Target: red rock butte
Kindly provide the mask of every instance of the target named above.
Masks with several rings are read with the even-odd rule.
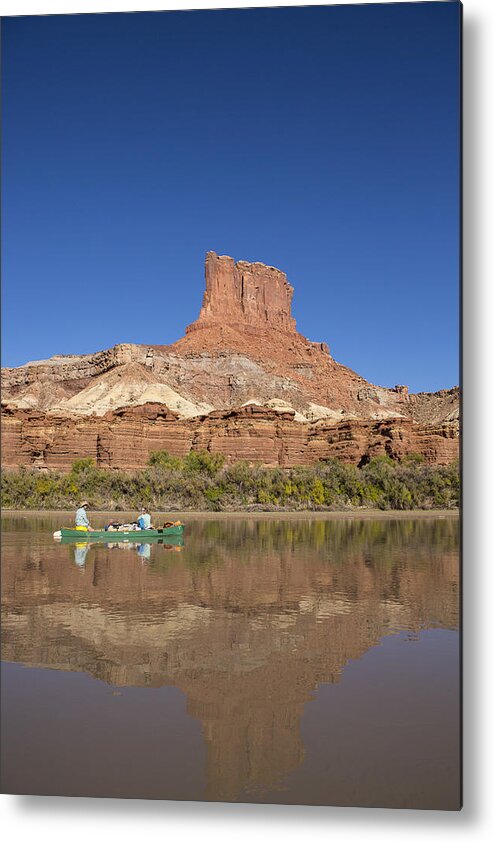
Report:
[[[395,460],[416,452],[432,463],[446,464],[458,458],[459,424],[459,388],[412,395],[404,385],[388,387],[374,385],[331,357],[327,343],[310,341],[299,333],[290,309],[294,290],[283,271],[261,263],[238,262],[210,251],[206,257],[204,298],[198,319],[187,327],[184,337],[171,346],[122,344],[87,355],[62,355],[2,371],[2,465],[9,469],[25,466],[69,470],[74,459],[89,456],[104,468],[136,469],[145,465],[152,451],[164,449],[177,456],[199,448],[221,453],[229,460],[243,459],[287,467],[334,457],[361,465],[374,455],[386,454]]]
[[[293,294],[293,288],[287,281],[286,274],[272,266],[267,266],[261,263],[235,262],[230,256],[219,256],[214,252],[207,252],[205,271],[206,286],[202,307],[198,320],[187,327],[186,333],[209,326],[227,323],[233,327],[242,327],[249,326],[263,331],[267,329],[296,334],[296,323],[291,314],[291,305]]]

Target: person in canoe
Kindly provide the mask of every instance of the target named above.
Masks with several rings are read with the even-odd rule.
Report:
[[[87,516],[86,509],[89,505],[87,501],[83,500],[80,505],[76,512],[75,517],[75,529],[81,531],[86,531],[90,530],[90,525],[89,520]]]
[[[141,511],[141,514],[137,521],[137,527],[142,530],[145,529],[147,530],[155,528],[151,524],[151,517],[149,512],[147,508],[143,507]]]

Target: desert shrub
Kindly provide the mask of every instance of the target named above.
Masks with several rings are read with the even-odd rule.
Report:
[[[215,475],[220,471],[224,464],[225,460],[223,454],[212,454],[204,450],[202,451],[190,451],[183,460],[185,470],[191,472],[204,473],[211,476]]]
[[[207,509],[214,511],[221,511],[221,503],[225,493],[225,489],[220,486],[210,486],[204,490],[204,496],[207,503]]]
[[[182,461],[179,457],[171,456],[165,449],[160,451],[155,451],[151,453],[148,462],[151,467],[155,467],[169,469],[180,469],[183,465]]]
[[[403,457],[402,463],[406,465],[407,464],[425,464],[425,458],[423,454],[415,453],[411,453],[407,454]]]
[[[94,460],[90,457],[84,457],[86,458],[81,458],[74,461],[71,468],[71,475],[77,476],[85,473],[91,470],[96,468]]]

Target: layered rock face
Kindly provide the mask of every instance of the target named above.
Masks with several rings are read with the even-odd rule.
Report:
[[[205,450],[223,455],[228,461],[243,460],[288,468],[297,465],[309,465],[323,459],[334,458],[360,466],[374,456],[383,455],[399,460],[410,453],[420,454],[429,463],[448,464],[458,456],[457,428],[448,422],[431,425],[418,424],[408,417],[379,421],[353,419],[336,423],[324,420],[309,424],[295,421],[293,412],[278,412],[253,405],[230,411],[214,411],[207,415],[183,420],[160,404],[147,404],[141,407],[119,409],[102,416],[69,417],[23,410],[5,410],[2,423],[3,467],[30,466],[68,471],[76,457],[89,456],[101,467],[136,470],[146,465],[153,451],[164,450],[175,456],[183,457],[191,450]]]
[[[373,385],[332,358],[325,342],[312,342],[298,333],[291,312],[293,289],[282,271],[260,263],[235,262],[232,258],[209,252],[206,258],[206,291],[198,320],[187,328],[185,336],[170,347],[122,344],[108,350],[82,356],[58,356],[2,371],[3,416],[2,420],[3,466],[13,468],[24,465],[67,470],[74,459],[92,455],[102,467],[132,469],[144,465],[152,450],[165,449],[178,456],[202,447],[231,459],[246,459],[284,466],[308,464],[331,455],[358,464],[380,451],[398,459],[410,452],[422,453],[429,462],[447,463],[458,457],[459,399],[458,388],[438,393],[410,395],[405,385],[388,388]]]

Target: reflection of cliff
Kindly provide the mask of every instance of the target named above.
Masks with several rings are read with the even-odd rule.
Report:
[[[148,686],[175,684],[187,694],[189,713],[201,721],[208,750],[206,798],[233,800],[243,792],[266,787],[272,789],[304,758],[299,725],[304,706],[319,683],[337,682],[347,661],[359,657],[395,628],[456,627],[458,570],[456,520],[437,521],[362,522],[217,522],[192,524],[183,554],[166,553],[161,546],[152,547],[151,564],[143,566],[134,551],[91,547],[84,570],[73,565],[73,547],[32,547],[28,534],[15,545],[5,539],[3,557],[4,659],[66,670],[83,670],[112,684]]]

